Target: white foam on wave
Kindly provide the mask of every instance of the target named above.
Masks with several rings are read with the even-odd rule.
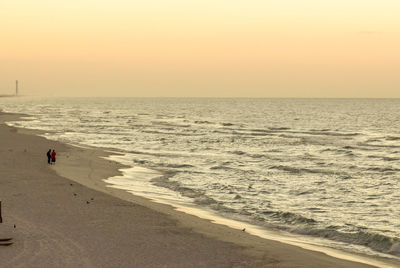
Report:
[[[166,188],[156,186],[150,182],[153,179],[164,175],[158,171],[138,166],[120,169],[122,176],[116,176],[103,180],[110,185],[108,187],[124,190],[132,194],[146,198],[154,202],[170,205],[178,211],[205,219],[217,224],[225,225],[231,228],[241,230],[245,228],[247,233],[266,239],[277,241],[296,246],[309,250],[321,252],[333,257],[356,262],[372,265],[384,268],[392,268],[397,267],[389,263],[371,256],[375,256],[380,258],[397,259],[395,256],[375,252],[365,247],[337,242],[315,237],[303,236],[275,230],[269,230],[261,227],[237,220],[227,219],[208,209],[199,207],[194,204],[192,199],[183,196],[179,193]],[[125,165],[131,165],[132,163],[129,158],[123,155],[110,155],[107,159],[118,162]],[[364,252],[368,251],[370,256],[355,254],[336,249],[334,248],[346,248],[351,251]]]
[[[124,190],[136,195],[142,196],[154,201],[174,205],[178,205],[191,203],[190,199],[181,195],[181,194],[166,188],[156,186],[150,182],[154,178],[162,176],[163,174],[157,171],[138,166],[132,166],[132,167],[120,169],[123,175],[121,176],[116,176],[103,180],[111,185],[108,187],[110,187]],[[105,158],[107,159],[118,162],[125,165],[133,165],[127,158],[122,155],[111,155],[111,156]]]

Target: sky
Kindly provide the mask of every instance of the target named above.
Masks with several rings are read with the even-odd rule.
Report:
[[[21,94],[54,96],[149,97],[230,97],[273,98],[277,97],[312,98],[400,98],[400,0],[154,0],[67,0],[0,0],[0,94],[13,93],[15,86],[15,80],[19,80]]]

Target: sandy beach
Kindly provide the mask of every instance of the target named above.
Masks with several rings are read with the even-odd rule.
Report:
[[[302,248],[260,238],[241,231],[212,223],[206,220],[177,211],[167,205],[159,204],[117,189],[107,187],[103,179],[120,174],[118,169],[123,167],[116,163],[102,158],[108,154],[100,150],[80,148],[56,142],[37,136],[31,131],[6,126],[4,122],[9,121],[19,115],[0,113],[0,199],[2,203],[2,215],[3,221],[0,225],[0,238],[11,237],[14,244],[0,247],[0,267],[194,267],[373,267],[368,265],[334,258],[322,253],[306,250]],[[47,164],[46,153],[49,148],[57,149],[57,163],[53,167]]]

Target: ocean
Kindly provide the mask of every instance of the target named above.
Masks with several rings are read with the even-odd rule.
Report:
[[[400,260],[400,99],[195,99],[173,98],[48,98],[19,97],[21,98],[0,98],[0,107],[3,111],[28,114],[30,120],[9,123],[18,127],[43,130],[46,138],[83,146],[94,146],[121,153],[109,158],[132,167],[123,170],[123,176],[107,179],[111,186],[167,203],[185,205],[212,211],[222,217],[247,223],[267,229],[280,231],[312,238],[320,238],[326,246],[338,248],[353,252],[390,257]]]

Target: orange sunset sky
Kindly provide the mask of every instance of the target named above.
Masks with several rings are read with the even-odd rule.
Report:
[[[20,81],[20,92],[27,95],[71,96],[189,97],[369,97],[400,98],[400,0],[394,0],[149,0],[143,1],[127,0],[1,0],[0,5],[0,94],[13,93],[16,78]]]

